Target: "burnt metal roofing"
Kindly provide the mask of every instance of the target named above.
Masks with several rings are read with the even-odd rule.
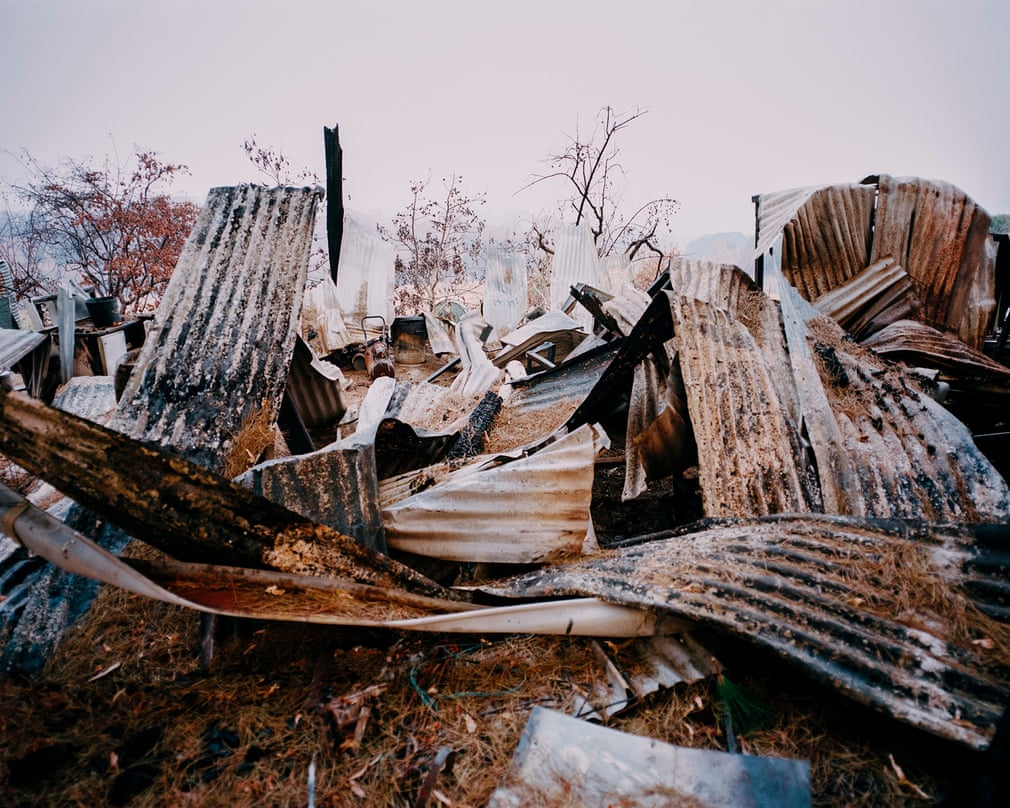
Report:
[[[280,403],[297,334],[315,214],[321,191],[313,188],[267,188],[251,185],[212,189],[191,234],[184,247],[134,371],[123,394],[114,427],[138,439],[157,443],[215,470],[221,470],[225,455],[243,424],[263,410],[274,416]]]
[[[857,185],[843,184],[755,196],[758,233],[758,254],[766,252],[781,233],[781,272],[806,300],[813,301],[844,284],[872,264],[889,257],[909,274],[915,295],[922,305],[913,317],[940,330],[955,332],[970,346],[981,349],[985,327],[995,306],[993,270],[994,257],[987,248],[990,216],[962,191],[949,183],[918,178],[880,175]]]
[[[925,324],[910,320],[899,320],[861,342],[863,346],[873,349],[877,354],[902,361],[909,365],[936,368],[963,378],[985,378],[1010,382],[1010,368],[969,347],[964,343]]]
[[[813,677],[859,701],[933,734],[980,749],[990,742],[995,724],[1010,700],[1008,656],[1005,643],[1010,587],[1006,579],[1010,533],[1005,526],[944,526],[809,515],[772,517],[754,521],[726,521],[697,526],[687,533],[605,553],[586,560],[536,571],[486,588],[495,595],[530,597],[592,595],[619,604],[669,612],[723,630],[742,641],[777,653]]]

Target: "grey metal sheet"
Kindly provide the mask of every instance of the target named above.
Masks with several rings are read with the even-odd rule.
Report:
[[[1000,636],[963,628],[963,617],[977,605],[995,615],[992,631],[1005,631],[1009,590],[1005,571],[1010,539],[1007,529],[982,526],[936,526],[818,516],[795,516],[753,521],[728,521],[571,564],[537,571],[488,588],[494,594],[509,596],[594,596],[623,605],[657,609],[715,627],[745,642],[771,650],[812,677],[850,697],[930,733],[974,748],[985,748],[1010,697],[1004,654],[993,654],[975,639]]]
[[[299,336],[296,341],[286,389],[305,427],[314,428],[335,424],[344,415],[346,408],[343,397],[343,375],[338,367],[319,359],[309,345]]]
[[[529,411],[547,409],[554,411],[560,407],[570,407],[572,411],[583,400],[600,378],[617,351],[618,343],[610,343],[561,364],[557,367],[515,380],[511,383],[512,391],[506,406],[511,411]]]
[[[212,189],[183,251],[121,402],[113,427],[136,438],[157,443],[217,471],[246,419],[263,409],[275,415],[283,392],[299,322],[314,220],[321,190],[309,188],[267,188],[252,185]]]
[[[540,707],[533,708],[504,783],[491,795],[487,808],[524,808],[537,805],[626,806],[637,808],[702,805],[708,808],[807,808],[811,803],[809,762],[672,746],[656,740],[599,726]]]
[[[21,360],[28,355],[44,342],[48,342],[49,337],[45,334],[34,331],[0,328],[0,371],[9,370]]]

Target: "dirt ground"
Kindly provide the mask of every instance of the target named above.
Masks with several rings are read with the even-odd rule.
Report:
[[[221,806],[481,806],[503,778],[534,705],[567,710],[602,677],[591,640],[577,638],[405,634],[391,631],[361,631],[306,625],[220,620],[213,632],[217,641],[212,659],[201,661],[201,618],[197,613],[106,587],[86,619],[73,629],[38,677],[0,679],[0,804],[14,806],[176,805]],[[731,717],[742,753],[809,760],[815,806],[929,806],[975,762],[969,755],[908,731],[796,676],[770,659],[702,637],[724,667],[721,678],[659,690],[608,721],[613,728],[683,746],[727,750],[726,715]],[[605,461],[598,465],[593,517],[603,538],[660,529],[686,515],[669,513],[670,501],[689,509],[690,498],[661,497],[633,512],[618,510],[620,466]],[[425,365],[396,367],[400,379],[421,381],[445,363],[429,354]],[[346,403],[353,414],[368,388],[364,374],[350,370]],[[619,660],[621,642],[602,643]]]

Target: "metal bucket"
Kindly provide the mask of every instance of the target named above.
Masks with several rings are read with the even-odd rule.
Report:
[[[414,365],[425,363],[425,346],[427,339],[427,333],[425,320],[423,316],[411,316],[394,318],[391,328],[391,336],[394,352],[394,358],[397,363]]]

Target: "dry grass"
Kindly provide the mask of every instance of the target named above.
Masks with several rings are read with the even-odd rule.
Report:
[[[233,439],[230,447],[223,458],[221,475],[230,479],[246,471],[259,461],[265,450],[275,445],[277,434],[273,425],[275,414],[268,401],[262,401],[258,406],[254,407],[246,417]]]
[[[122,803],[127,782],[150,780],[129,805],[300,806],[307,803],[310,765],[315,767],[315,804],[321,806],[411,806],[439,749],[455,749],[455,765],[440,774],[435,788],[452,806],[480,806],[505,777],[519,737],[534,704],[569,710],[577,692],[591,692],[597,670],[588,640],[517,636],[500,639],[354,632],[294,624],[243,623],[242,630],[223,640],[209,672],[199,667],[197,614],[107,588],[85,622],[73,630],[37,680],[0,682],[3,701],[0,800],[3,804],[89,806]],[[892,773],[887,756],[900,748],[832,735],[830,711],[800,688],[753,679],[746,682],[753,697],[764,701],[774,718],[770,724],[739,738],[747,753],[811,759],[815,806],[928,805]],[[658,692],[609,722],[613,728],[684,746],[726,749],[714,682],[706,681]],[[938,787],[903,749],[898,756],[908,781],[932,794]],[[49,749],[56,757],[34,781],[25,770],[27,753]],[[338,725],[334,715],[351,703],[363,708]]]
[[[497,415],[485,441],[485,452],[491,454],[510,450],[549,435],[566,422],[575,410],[578,402],[561,401],[548,409],[515,411],[504,406]]]

